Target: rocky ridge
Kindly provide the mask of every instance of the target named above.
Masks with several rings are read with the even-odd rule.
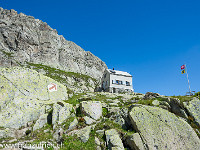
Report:
[[[100,79],[104,71],[107,67],[105,63],[88,51],[84,51],[81,47],[70,41],[65,40],[65,39],[62,35],[58,35],[56,30],[51,28],[48,24],[42,21],[31,16],[28,16],[22,13],[18,13],[14,10],[7,10],[0,7],[0,66],[9,67],[19,65],[27,65],[27,62],[34,64],[40,64],[48,66],[65,71],[79,73],[83,74],[88,75],[96,79]]]

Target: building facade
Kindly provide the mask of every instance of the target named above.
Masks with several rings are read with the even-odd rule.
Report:
[[[116,70],[106,69],[104,73],[104,75],[102,79],[102,87],[103,91],[114,93],[127,92],[131,92],[133,91],[132,80],[132,75],[129,74],[129,73],[121,71]]]

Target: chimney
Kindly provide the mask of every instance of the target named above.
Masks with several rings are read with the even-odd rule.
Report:
[[[113,69],[114,71],[114,68]]]

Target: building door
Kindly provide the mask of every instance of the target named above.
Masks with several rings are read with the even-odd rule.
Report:
[[[113,93],[117,92],[116,91],[115,87],[114,89],[113,87]]]

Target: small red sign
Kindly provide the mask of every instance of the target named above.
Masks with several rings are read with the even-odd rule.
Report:
[[[57,85],[53,83],[52,82],[49,86],[48,84],[48,88],[49,92],[57,91]]]

